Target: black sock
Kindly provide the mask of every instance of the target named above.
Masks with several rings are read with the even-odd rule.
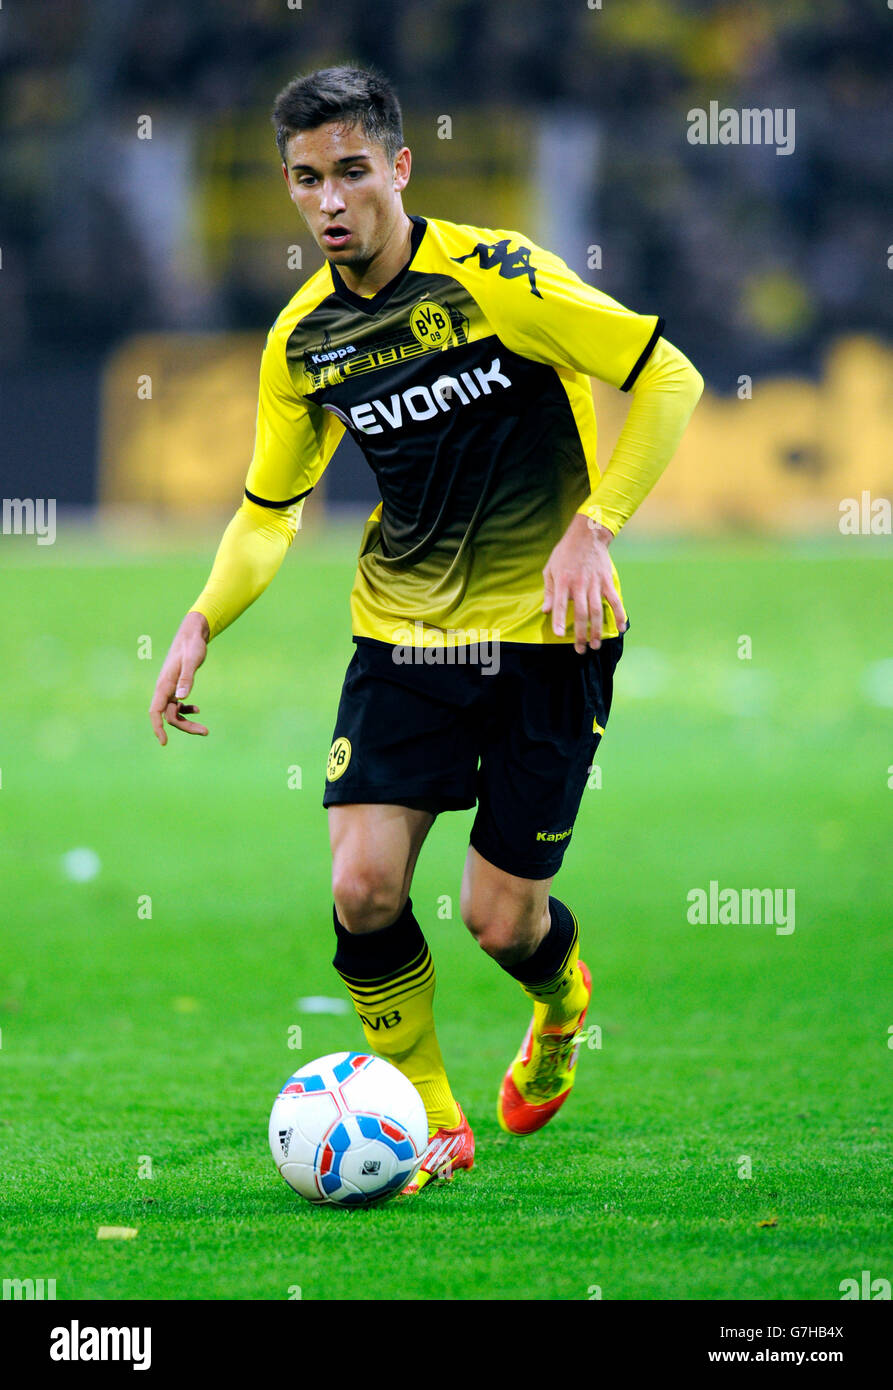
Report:
[[[568,907],[555,897],[549,897],[551,924],[544,938],[530,957],[516,965],[504,967],[511,976],[527,987],[552,983],[564,970],[577,944],[578,930],[576,919]]]
[[[346,983],[384,980],[396,974],[404,974],[408,967],[423,963],[428,954],[428,948],[420,927],[413,914],[411,900],[407,899],[404,909],[394,923],[375,931],[359,933],[350,932],[340,922],[333,906],[333,919],[337,942],[333,965]]]

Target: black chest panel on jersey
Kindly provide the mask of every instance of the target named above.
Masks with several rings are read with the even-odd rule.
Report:
[[[375,474],[382,498],[381,541],[384,556],[411,564],[423,558],[439,539],[471,537],[497,495],[506,471],[529,469],[537,441],[554,453],[558,438],[582,461],[582,451],[568,400],[555,370],[513,353],[495,336],[465,286],[447,275],[412,271],[411,265],[376,298],[365,301],[338,288],[295,326],[285,351],[300,395],[337,415],[359,446]]]

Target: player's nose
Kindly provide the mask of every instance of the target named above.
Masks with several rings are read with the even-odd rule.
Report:
[[[344,211],[345,207],[345,202],[336,183],[326,181],[323,185],[320,211],[327,216],[331,217]]]

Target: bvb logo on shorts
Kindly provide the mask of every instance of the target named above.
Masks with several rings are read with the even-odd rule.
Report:
[[[418,342],[427,347],[439,347],[447,343],[452,335],[452,324],[448,313],[442,306],[431,300],[424,300],[412,310],[409,321],[411,330]]]
[[[346,771],[351,755],[351,743],[346,737],[339,737],[334,742],[329,753],[327,763],[327,781],[332,782],[338,779]]]

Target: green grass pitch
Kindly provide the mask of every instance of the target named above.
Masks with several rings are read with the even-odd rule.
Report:
[[[195,692],[211,736],[156,746],[145,714],[158,667],[180,616],[203,583],[212,549],[154,554],[63,532],[52,550],[5,539],[0,661],[8,677],[0,754],[0,875],[4,889],[0,949],[0,1278],[55,1278],[58,1298],[289,1299],[491,1299],[838,1299],[842,1279],[893,1276],[889,1123],[893,1011],[890,998],[891,670],[890,562],[873,542],[616,544],[632,627],[600,756],[602,787],[588,790],[556,892],[577,910],[595,986],[590,1021],[601,1026],[601,1047],[584,1050],[576,1094],[551,1126],[528,1141],[504,1137],[495,1121],[496,1088],[528,1020],[522,993],[473,943],[459,919],[458,892],[471,812],[440,817],[421,856],[412,897],[438,966],[438,1029],[454,1088],[477,1132],[478,1168],[447,1187],[363,1213],[308,1207],[276,1175],[265,1137],[270,1104],[287,1075],[319,1054],[364,1045],[356,1018],[300,1013],[298,998],[343,993],[332,968],[330,868],[322,783],[341,678],[351,651],[347,603],[357,531],[301,536],[271,590],[211,648]],[[687,893],[714,880],[722,887],[795,889],[796,929],[690,924]],[[77,847],[94,851],[102,867],[85,882],[67,876],[63,856]],[[135,1228],[132,1240],[97,1240],[99,1226]]]

